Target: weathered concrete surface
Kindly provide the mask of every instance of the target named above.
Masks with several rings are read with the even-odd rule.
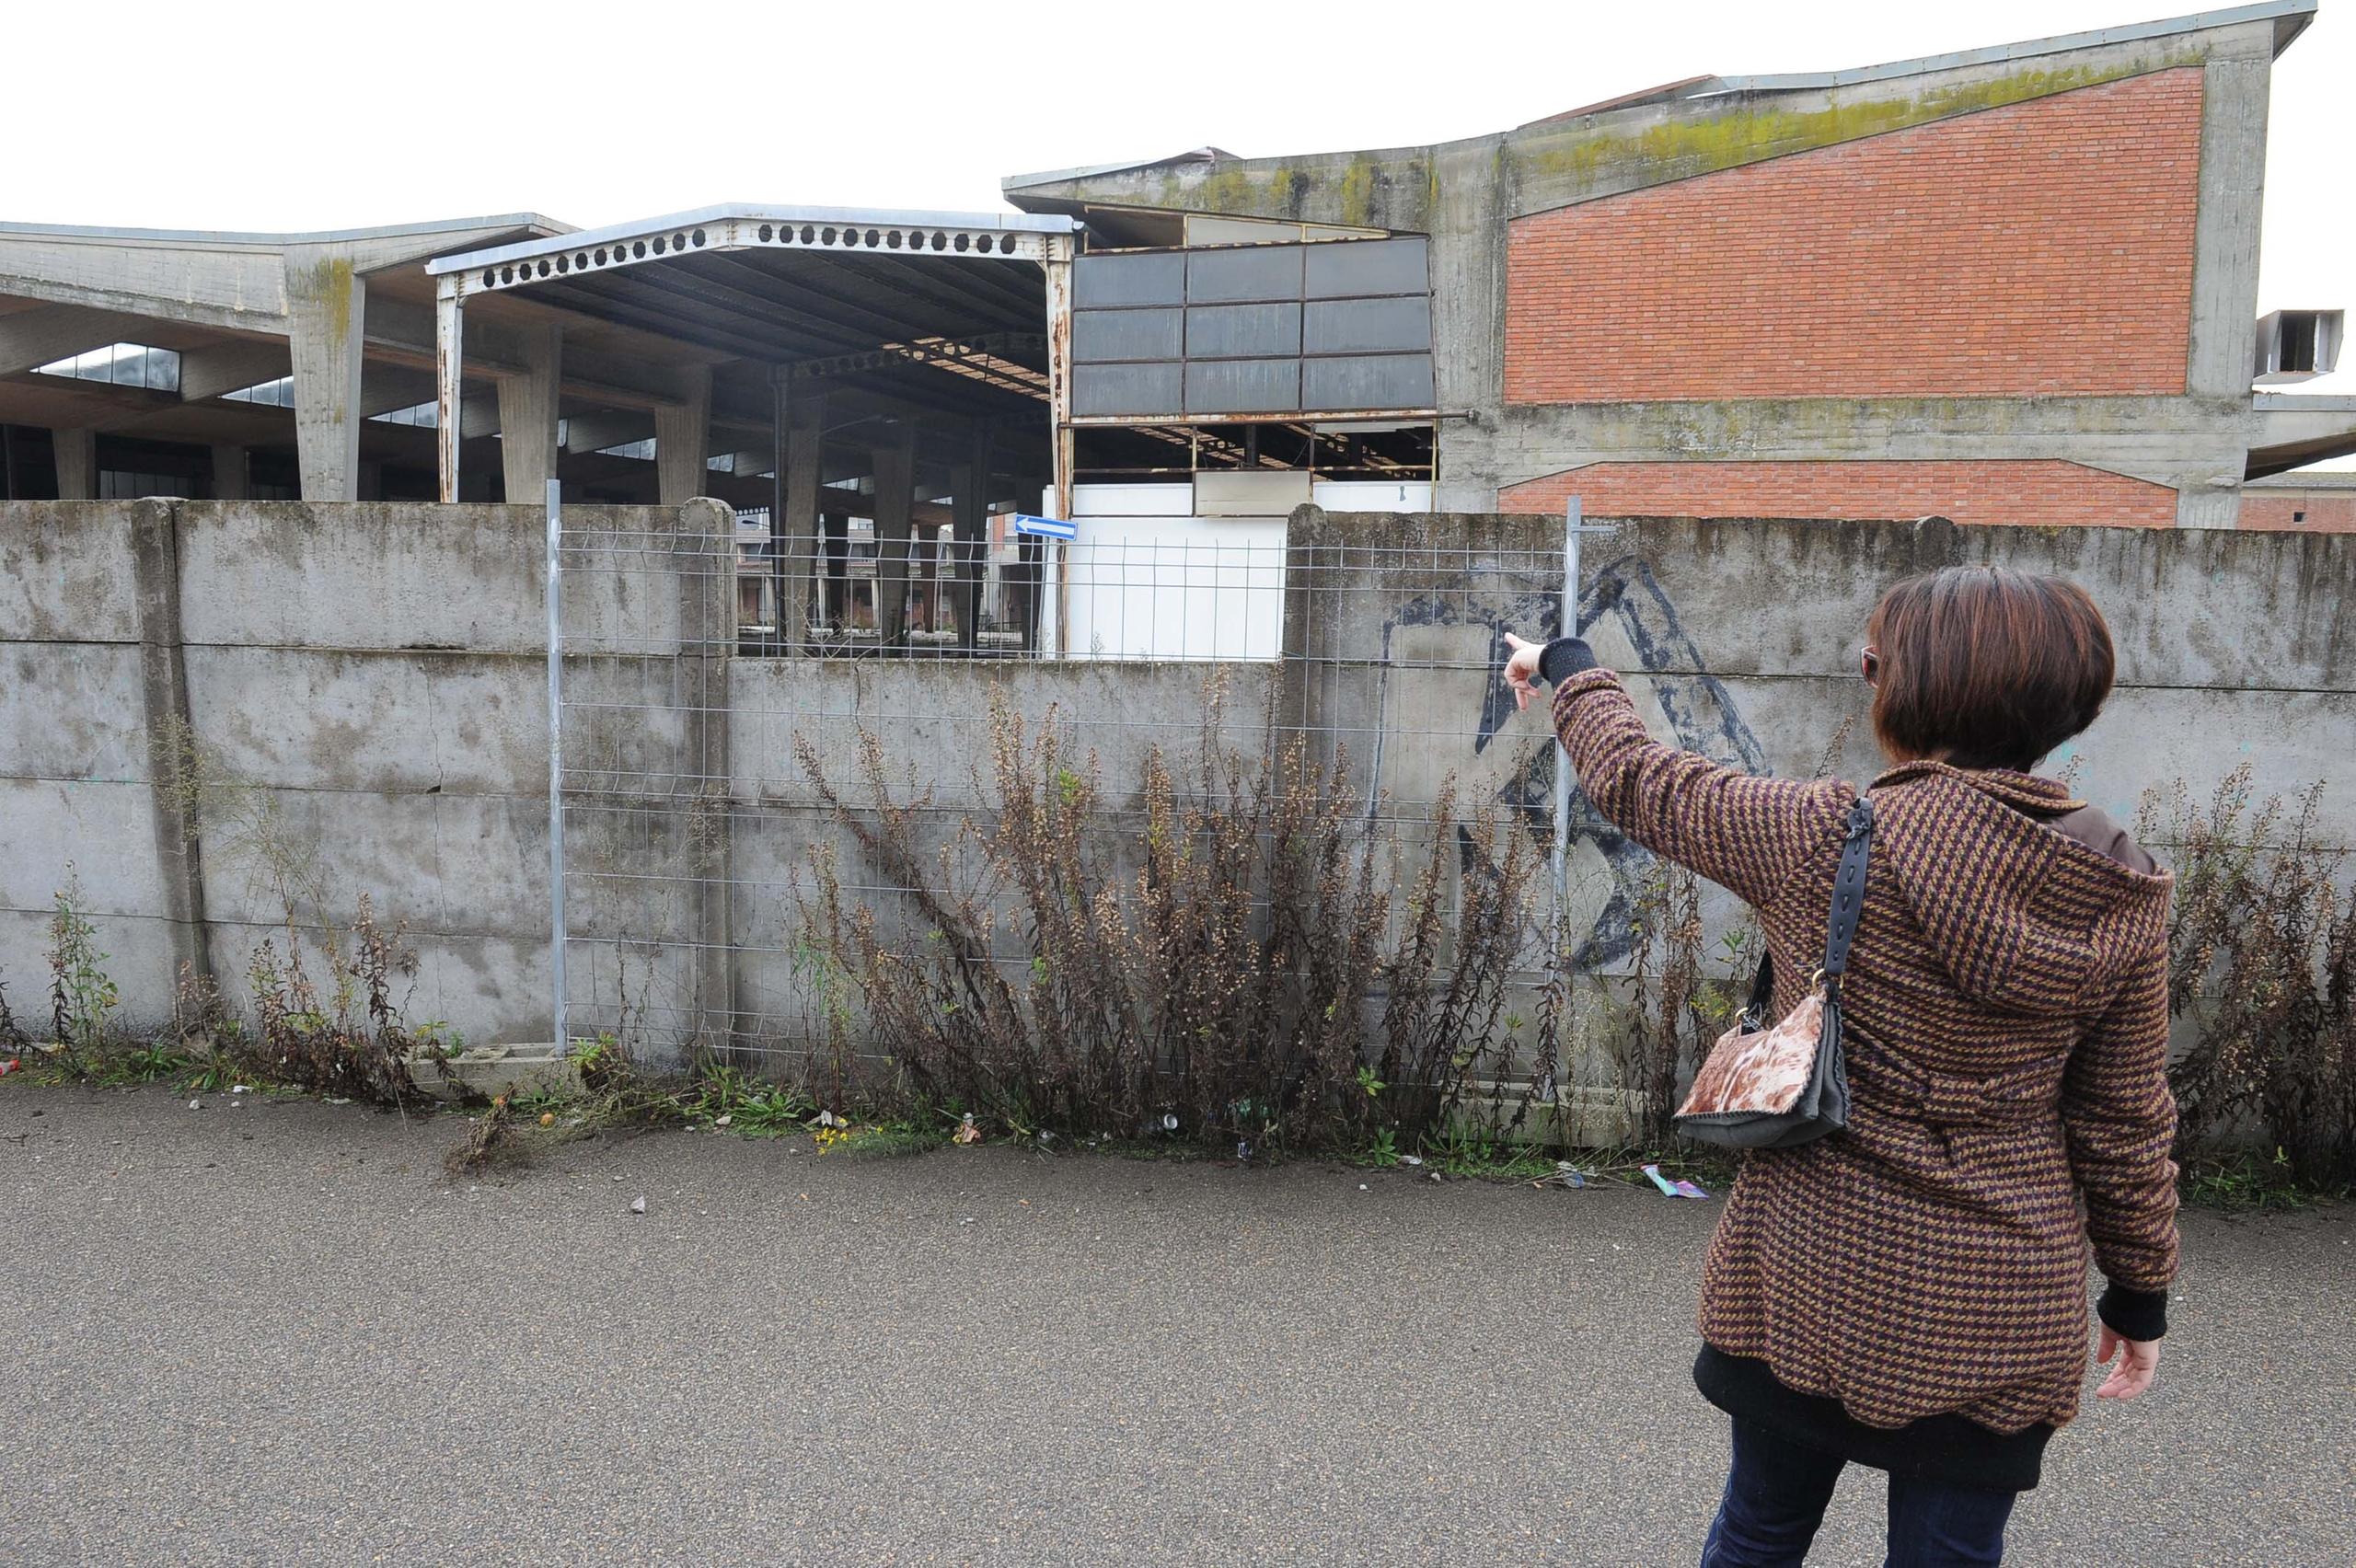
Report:
[[[740,1042],[758,1047],[802,1046],[821,1030],[824,978],[810,964],[814,852],[830,855],[846,888],[872,886],[877,875],[850,834],[838,827],[793,752],[798,737],[812,742],[827,781],[854,805],[868,800],[860,767],[859,732],[875,735],[895,803],[912,803],[926,794],[941,812],[920,814],[914,826],[924,864],[953,847],[963,867],[976,863],[959,838],[963,813],[996,801],[993,700],[1002,700],[1022,727],[1027,752],[1052,718],[1068,768],[1096,773],[1100,810],[1122,814],[1102,824],[1100,843],[1119,865],[1137,836],[1143,766],[1150,750],[1184,772],[1206,743],[1207,695],[1218,688],[1221,721],[1209,736],[1216,747],[1249,757],[1265,754],[1273,665],[1080,663],[1062,667],[914,661],[738,660],[730,671],[733,767],[729,928],[736,955],[731,1009]],[[652,866],[687,875],[692,859],[686,845],[653,858],[643,843],[618,831],[581,856],[568,904],[594,922],[606,888],[626,889]],[[908,911],[877,897],[887,931]],[[573,820],[594,834],[601,812],[576,808]]]
[[[1691,1389],[1692,1308],[1701,1252],[1717,1208],[1630,1190],[1532,1192],[1309,1165],[1270,1171],[950,1150],[906,1161],[859,1162],[793,1145],[684,1134],[575,1146],[516,1180],[448,1185],[440,1171],[463,1122],[222,1098],[35,1090],[0,1081],[0,1171],[12,1199],[0,1260],[18,1333],[0,1369],[0,1421],[18,1465],[0,1497],[0,1556],[30,1568],[75,1562],[1529,1562],[1647,1567],[1693,1560],[1724,1474],[1724,1423]],[[2356,1294],[2356,1216],[2342,1208],[2269,1219],[2186,1216],[2186,1262],[2157,1386],[2131,1406],[2094,1406],[2050,1447],[2044,1486],[2020,1505],[2010,1562],[2318,1568],[2346,1561],[2355,1425],[2332,1304]],[[1853,1471],[1810,1561],[1836,1568],[1880,1562],[1883,1483]]]
[[[2128,819],[2146,788],[2181,778],[2200,798],[2238,764],[2250,762],[2260,791],[2294,791],[2324,780],[2323,821],[2331,838],[2356,836],[2356,783],[2344,761],[2356,736],[2356,635],[2343,607],[2356,595],[2356,553],[2332,536],[2111,529],[1967,529],[1946,525],[1590,519],[1620,532],[1584,542],[1580,621],[1606,663],[1627,673],[1659,729],[1714,755],[1786,776],[1812,774],[1842,721],[1851,726],[1835,771],[1857,778],[1878,771],[1856,659],[1870,608],[1891,582],[1949,564],[1983,561],[2065,576],[2086,585],[2109,621],[2119,655],[2119,686],[2101,721],[2051,763],[2073,769],[2082,793]],[[1423,664],[1406,709],[1394,686],[1383,722],[1392,733],[1463,737],[1461,762],[1471,765],[1498,628],[1542,636],[1560,597],[1543,580],[1544,551],[1562,536],[1557,520],[1476,515],[1330,515],[1296,514],[1288,610],[1304,624],[1305,677],[1327,694],[1304,698],[1312,725],[1371,710],[1376,688],[1402,664]],[[1380,585],[1358,565],[1393,552],[1405,562],[1430,546],[1474,549],[1519,572],[1450,589],[1426,571]],[[1496,733],[1536,765],[1548,744],[1547,718],[1535,709],[1499,716]],[[1511,777],[1526,767],[1481,737],[1483,776]],[[1434,771],[1444,758],[1412,755],[1394,766]],[[1328,571],[1320,550],[1358,550]],[[1419,657],[1401,657],[1399,640],[1412,632]]]
[[[366,893],[386,927],[405,927],[421,965],[406,994],[413,1018],[448,1020],[472,1038],[531,1040],[549,1036],[546,629],[541,509],[145,502],[105,504],[11,503],[0,513],[0,972],[21,1011],[44,983],[42,921],[72,859],[131,1017],[145,1022],[167,1014],[179,967],[209,968],[235,1000],[260,940],[284,947],[287,898],[269,867],[294,858],[341,921]],[[646,702],[676,695],[674,663],[728,635],[725,622],[686,620],[704,597],[725,611],[722,507],[708,502],[683,508],[572,508],[568,524],[612,569],[571,576],[564,614],[584,711],[578,760],[665,789],[707,766],[693,714],[654,712]],[[191,855],[169,766],[150,750],[181,719],[201,752],[214,806]]]
[[[202,888],[191,885],[148,747],[161,716],[183,710],[212,767],[266,804],[271,831],[310,860],[342,918],[364,891],[421,953],[410,1011],[488,1042],[549,1039],[543,519],[537,508],[154,502],[0,507],[0,970],[21,1009],[42,984],[40,923],[70,858],[134,1016],[166,1012],[193,899],[202,904],[201,957],[236,997],[255,946],[283,928],[285,901],[256,870],[255,814],[217,811],[199,840]],[[593,1016],[629,987],[699,1029],[722,1019],[748,1038],[793,1032],[810,1000],[796,887],[813,847],[834,847],[854,885],[870,874],[816,809],[792,745],[811,737],[835,779],[852,778],[856,726],[875,731],[895,778],[914,768],[946,809],[972,804],[997,693],[1034,730],[1053,708],[1077,757],[1098,755],[1108,807],[1128,809],[1147,747],[1185,756],[1199,744],[1206,678],[1225,681],[1224,744],[1251,753],[1266,744],[1272,686],[1277,741],[1302,733],[1407,812],[1422,810],[1452,777],[1463,806],[1496,800],[1547,812],[1554,753],[1541,709],[1516,715],[1495,677],[1503,629],[1543,636],[1558,615],[1560,525],[1542,517],[1305,514],[1293,525],[1285,664],[764,660],[733,658],[727,513],[708,501],[673,509],[574,509],[568,521],[583,545],[566,583],[573,955],[569,992]],[[2104,720],[2064,757],[2085,794],[2125,821],[2146,788],[2181,778],[2198,798],[2245,760],[2263,792],[2295,792],[2321,779],[2324,832],[2356,834],[2356,652],[2342,606],[2356,600],[2356,541],[2342,536],[1648,519],[1586,543],[1582,621],[1661,732],[1749,767],[1808,775],[1847,721],[1834,769],[1855,778],[1877,772],[1854,661],[1873,599],[1898,577],[1960,559],[1992,559],[2083,581],[2111,618],[2121,651],[2121,686]],[[1626,902],[1648,868],[1582,817],[1571,908],[1602,963],[1625,958]],[[1412,565],[1431,546],[1484,551],[1497,571],[1472,579],[1457,555]],[[947,811],[925,819],[930,847],[956,831]]]

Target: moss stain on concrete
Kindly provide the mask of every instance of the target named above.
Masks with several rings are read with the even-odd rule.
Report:
[[[1708,173],[1796,152],[1813,150],[1962,115],[1999,108],[2199,62],[2199,55],[2178,55],[2050,70],[2028,69],[1905,97],[1832,104],[1813,111],[1752,108],[1698,119],[1673,119],[1630,135],[1563,131],[1546,138],[1550,145],[1524,145],[1508,152],[1522,176],[1584,190],[1606,183],[1632,188]]]
[[[338,349],[349,340],[355,274],[351,259],[339,257],[321,260],[310,270],[309,293],[323,305],[329,341]]]

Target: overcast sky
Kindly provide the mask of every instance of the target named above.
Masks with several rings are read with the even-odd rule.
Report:
[[[7,20],[10,81],[0,99],[0,143],[12,149],[0,220],[295,231],[529,210],[583,227],[729,201],[992,210],[1001,175],[1171,154],[1210,143],[1245,156],[1412,144],[1496,131],[1587,102],[1697,74],[1744,75],[1848,67],[2184,14],[2177,0],[1983,0],[1960,7],[1825,0],[1590,4],[608,4],[353,6],[249,3],[18,4]],[[2323,13],[2277,65],[2268,169],[2261,307],[2355,306],[2356,0],[2325,0]],[[2346,370],[2310,389],[2356,390]]]

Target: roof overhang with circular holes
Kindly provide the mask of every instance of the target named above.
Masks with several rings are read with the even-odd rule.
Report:
[[[426,269],[461,296],[709,253],[751,250],[803,250],[839,254],[1043,261],[1070,258],[1078,221],[1058,215],[987,214],[791,207],[722,207],[540,239],[436,259]]]

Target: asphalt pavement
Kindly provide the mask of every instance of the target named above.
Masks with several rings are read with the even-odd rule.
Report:
[[[567,1144],[514,1175],[452,1182],[442,1165],[465,1124],[298,1101],[42,1087],[0,1079],[0,1562],[52,1563],[1692,1563],[1724,1475],[1726,1432],[1689,1382],[1697,1270],[1718,1205],[1630,1189],[1540,1190],[1307,1163],[1269,1170],[976,1148],[878,1159],[684,1130]],[[2017,1510],[2011,1563],[2346,1565],[2356,1551],[2356,1377],[2347,1347],[2356,1295],[2356,1209],[2260,1216],[2189,1213],[2176,1321],[2152,1396],[2088,1412],[2049,1449],[2045,1484]],[[1883,1485],[1873,1472],[1849,1472],[1811,1562],[1878,1564]]]

